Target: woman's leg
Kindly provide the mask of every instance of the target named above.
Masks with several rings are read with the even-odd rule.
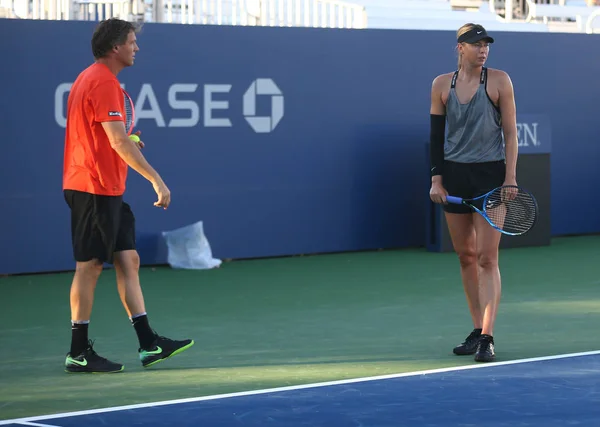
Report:
[[[458,355],[467,355],[476,353],[477,341],[481,332],[483,319],[479,291],[479,281],[477,263],[476,238],[473,216],[468,210],[467,213],[452,213],[446,212],[445,215],[454,249],[458,256],[463,286],[474,329],[464,342],[453,349],[454,353]]]
[[[494,334],[494,327],[501,296],[501,277],[499,269],[499,245],[502,234],[490,226],[485,219],[478,214],[473,214],[476,232],[477,248],[477,266],[479,277],[479,298],[482,315],[482,336],[475,357],[475,361],[493,361],[495,357],[493,334]],[[502,206],[496,209],[503,209]]]

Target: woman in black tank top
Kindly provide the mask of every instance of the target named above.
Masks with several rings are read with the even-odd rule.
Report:
[[[501,294],[501,282],[498,264],[498,252],[501,234],[490,226],[483,218],[465,206],[447,204],[445,196],[449,195],[465,198],[474,198],[502,185],[516,185],[517,136],[516,115],[513,86],[508,74],[502,71],[484,67],[493,39],[481,25],[466,24],[457,31],[458,68],[456,72],[439,75],[433,80],[431,96],[431,172],[432,180],[430,197],[433,202],[443,204],[445,215],[453,245],[459,259],[463,284],[474,328],[463,343],[453,349],[456,355],[474,355],[475,361],[488,362],[495,360],[495,349],[493,330]],[[444,133],[448,123],[448,135]]]

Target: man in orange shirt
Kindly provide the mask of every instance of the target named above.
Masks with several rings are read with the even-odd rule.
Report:
[[[166,209],[170,203],[170,192],[158,173],[148,164],[140,150],[143,146],[141,140],[137,145],[127,136],[133,123],[127,123],[125,100],[117,75],[122,69],[133,65],[138,46],[135,25],[118,19],[109,19],[99,24],[92,37],[92,50],[96,61],[81,73],[72,86],[67,103],[67,120],[64,155],[63,184],[64,197],[71,211],[72,244],[76,267],[70,294],[72,330],[71,347],[65,362],[66,372],[120,372],[124,366],[99,356],[88,339],[88,327],[91,315],[95,287],[105,262],[115,265],[119,295],[139,339],[139,357],[144,367],[152,365],[189,348],[194,344],[193,340],[176,341],[160,336],[150,328],[139,279],[140,258],[136,250],[135,231],[135,218],[128,204],[123,201],[128,165],[152,183],[158,198],[154,205]]]

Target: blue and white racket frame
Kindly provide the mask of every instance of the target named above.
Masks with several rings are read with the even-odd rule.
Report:
[[[466,199],[454,196],[447,196],[446,199],[448,203],[457,204],[462,204],[470,207],[479,214],[495,229],[504,234],[512,236],[517,236],[525,234],[532,229],[537,221],[538,213],[538,204],[536,199],[531,192],[522,187],[513,185],[499,186],[490,191],[473,199]],[[490,195],[505,188],[515,188],[519,192],[528,194],[533,202],[535,209],[535,214],[532,225],[528,229],[523,232],[515,233],[506,231],[495,225],[488,216],[486,212],[487,199],[488,199]],[[483,211],[470,203],[482,199],[482,203]]]

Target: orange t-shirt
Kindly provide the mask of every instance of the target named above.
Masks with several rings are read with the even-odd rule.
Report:
[[[101,123],[108,121],[125,120],[124,96],[117,77],[103,64],[95,63],[82,72],[73,84],[68,98],[63,173],[63,189],[76,190],[100,195],[117,196],[124,194],[128,167],[112,147]]]

